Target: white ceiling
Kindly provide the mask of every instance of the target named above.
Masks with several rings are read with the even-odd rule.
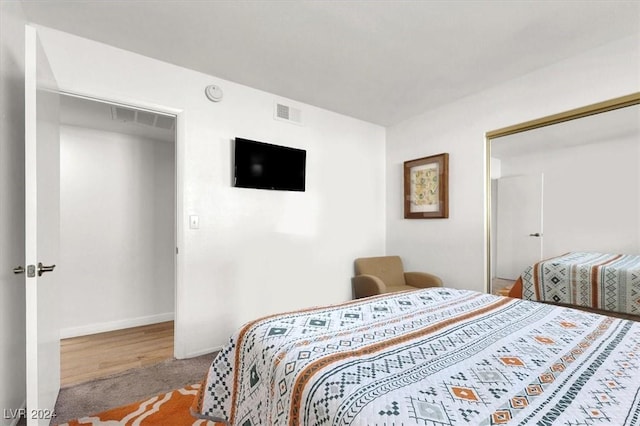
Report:
[[[392,125],[429,109],[479,91],[587,50],[630,35],[640,36],[640,1],[307,1],[218,1],[210,0],[168,1],[157,0],[129,1],[117,0],[49,1],[21,0],[26,14],[32,22],[81,36],[306,103],[382,125]]]

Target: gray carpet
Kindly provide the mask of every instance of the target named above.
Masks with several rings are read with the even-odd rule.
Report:
[[[134,369],[105,378],[61,389],[55,408],[57,417],[50,424],[55,425],[141,400],[188,385],[200,382],[204,377],[216,353],[212,353],[190,359],[180,360],[172,359],[149,367]]]

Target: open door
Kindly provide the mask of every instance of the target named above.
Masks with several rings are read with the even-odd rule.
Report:
[[[543,174],[536,175],[521,175],[505,177],[498,180],[497,201],[497,221],[496,278],[516,280],[527,266],[542,259],[543,223]]]
[[[49,425],[60,386],[60,362],[58,314],[59,305],[55,266],[58,261],[59,243],[59,176],[60,170],[59,147],[59,97],[57,86],[44,51],[39,41],[35,28],[27,26],[25,32],[25,227],[25,265],[24,269],[26,289],[26,387],[27,425]]]

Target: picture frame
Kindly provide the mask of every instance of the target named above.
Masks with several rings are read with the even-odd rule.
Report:
[[[404,219],[419,219],[448,218],[449,213],[448,204],[448,152],[403,162],[404,163]]]

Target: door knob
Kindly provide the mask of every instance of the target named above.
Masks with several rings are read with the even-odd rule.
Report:
[[[25,272],[26,271],[24,267],[20,266],[18,266],[13,268],[13,273],[16,274],[21,274]]]
[[[533,234],[529,234],[529,236],[535,237],[539,237],[542,235],[539,233],[531,233]]]
[[[42,276],[44,272],[50,272],[54,270],[56,266],[54,263],[54,265],[46,266],[39,262],[38,265],[38,276]]]

